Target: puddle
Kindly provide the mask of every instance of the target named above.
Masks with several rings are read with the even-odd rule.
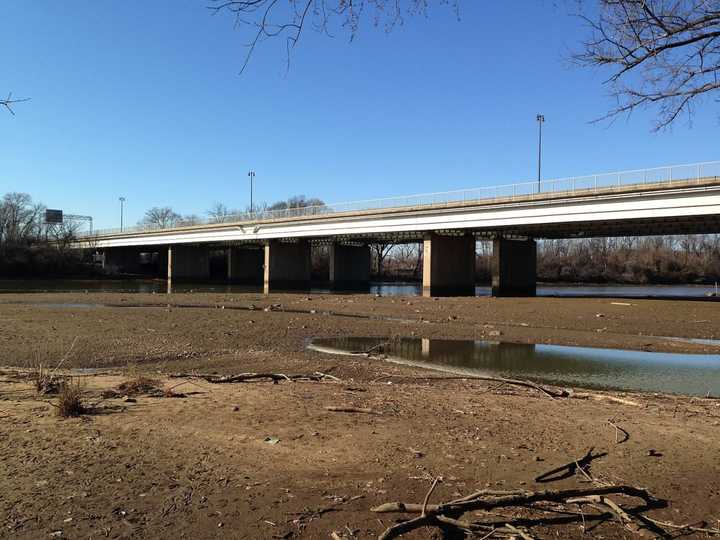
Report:
[[[313,339],[308,346],[312,350],[334,354],[351,354],[370,350],[386,361],[460,375],[476,375],[521,378],[563,386],[648,392],[670,393],[700,396],[720,396],[720,354],[682,354],[534,344],[497,343],[485,341],[406,338],[389,342],[381,338],[346,337]]]

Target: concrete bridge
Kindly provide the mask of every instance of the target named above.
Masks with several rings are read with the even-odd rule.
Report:
[[[536,239],[675,234],[720,233],[720,161],[563,179],[460,191],[237,215],[221,223],[204,223],[166,228],[141,228],[100,231],[78,240],[78,248],[91,248],[103,253],[104,266],[135,273],[142,257],[155,257],[167,279],[207,279],[210,274],[210,251],[224,251],[227,280],[263,282],[266,294],[274,289],[306,288],[310,280],[310,253],[313,245],[324,244],[330,247],[330,282],[336,289],[353,288],[370,280],[370,242],[423,242],[423,291],[425,296],[474,295],[476,240],[493,240],[492,291],[497,296],[534,295],[536,286]]]

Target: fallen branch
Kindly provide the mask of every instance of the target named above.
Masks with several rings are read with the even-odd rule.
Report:
[[[530,381],[487,376],[473,375],[438,377],[406,376],[389,374],[374,379],[373,383],[384,378],[389,378],[432,381],[435,380],[439,381],[448,380],[476,380],[494,382],[528,388],[536,390],[553,399],[571,397],[571,394],[564,390],[557,391]]]
[[[311,374],[293,374],[289,375],[281,373],[244,373],[226,376],[211,374],[185,373],[171,374],[169,378],[186,378],[190,379],[195,378],[202,379],[210,383],[216,384],[231,383],[256,382],[264,380],[270,380],[276,383],[280,381],[321,381],[325,379],[340,381],[338,378],[321,372],[316,372]]]
[[[608,514],[617,516],[626,528],[640,531],[639,518],[632,517],[629,511],[607,498],[608,494],[641,499],[645,503],[643,507],[633,509],[632,513],[644,509],[662,507],[665,503],[655,498],[643,489],[627,485],[613,485],[611,486],[599,486],[583,489],[549,490],[533,492],[529,491],[479,491],[471,495],[442,504],[427,504],[427,497],[421,504],[398,502],[385,503],[370,510],[377,513],[401,513],[420,514],[406,521],[395,524],[387,529],[379,536],[379,540],[389,540],[425,526],[445,527],[449,526],[466,531],[513,534],[522,538],[531,539],[530,533],[517,527],[505,517],[504,521],[487,523],[462,521],[457,518],[468,511],[488,511],[498,508],[521,507],[527,510],[547,511],[547,509],[532,506],[537,503],[562,505],[577,502],[597,503],[603,507],[603,515],[571,515],[564,518],[574,520],[607,518]]]

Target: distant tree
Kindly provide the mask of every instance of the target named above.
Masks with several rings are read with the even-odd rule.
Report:
[[[175,223],[176,226],[190,226],[200,224],[204,221],[200,217],[194,214],[188,214],[190,215],[180,216]]]
[[[591,15],[580,14],[591,28],[592,37],[584,43],[582,51],[574,57],[581,65],[609,67],[615,70],[606,82],[611,88],[618,105],[603,118],[610,118],[645,107],[657,107],[658,113],[655,130],[669,126],[684,113],[690,118],[695,104],[705,97],[718,96],[720,89],[720,2],[716,0],[599,0],[599,9],[592,2]]]
[[[374,263],[377,277],[381,278],[383,274],[383,265],[386,258],[396,244],[386,242],[370,243],[371,257]]]
[[[304,195],[297,195],[292,197],[291,197],[285,201],[278,201],[267,207],[267,210],[271,211],[302,208],[311,207],[321,207],[325,206],[325,202],[318,198],[308,198]]]
[[[41,235],[43,224],[43,214],[45,209],[43,205],[34,203],[29,194],[13,192],[4,195],[0,201],[0,244],[12,245],[26,243]]]
[[[232,220],[234,215],[238,214],[239,212],[228,209],[228,207],[222,203],[216,202],[207,212],[209,222],[214,223],[224,223]]]
[[[217,13],[226,12],[233,16],[236,26],[249,28],[250,37],[247,44],[248,50],[241,71],[245,70],[256,47],[262,42],[271,38],[285,38],[288,64],[292,50],[298,42],[304,29],[308,25],[315,30],[328,36],[334,35],[336,28],[348,32],[350,39],[355,37],[363,20],[368,21],[375,26],[383,26],[387,32],[402,24],[406,16],[426,16],[430,3],[453,6],[457,12],[460,0],[287,0],[283,2],[276,0],[211,0],[209,7]]]
[[[181,215],[173,211],[171,207],[153,207],[145,212],[143,219],[139,223],[140,225],[149,227],[160,228],[167,228],[175,226],[182,218]]]

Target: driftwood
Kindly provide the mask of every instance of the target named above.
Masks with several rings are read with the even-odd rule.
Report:
[[[379,540],[389,540],[424,526],[432,526],[486,534],[488,538],[494,535],[510,536],[514,535],[527,540],[534,537],[526,530],[529,524],[548,525],[554,518],[532,520],[524,519],[515,521],[511,518],[504,518],[490,522],[472,522],[459,519],[462,514],[472,511],[489,511],[501,508],[521,507],[525,510],[535,510],[541,512],[560,512],[563,523],[615,518],[627,529],[639,534],[647,532],[663,535],[660,525],[637,515],[643,510],[664,507],[666,503],[654,497],[644,489],[627,485],[609,485],[579,489],[528,491],[523,490],[507,491],[482,490],[461,498],[440,504],[428,504],[427,500],[432,488],[421,504],[398,502],[385,503],[370,510],[377,513],[395,513],[418,514],[409,520],[398,523],[388,528],[379,536]],[[640,499],[643,504],[627,509],[609,498],[610,495]],[[565,509],[565,505],[590,505],[601,512],[597,514],[570,512]]]
[[[351,407],[339,406],[327,406],[324,408],[328,411],[333,412],[357,413],[374,414],[380,414],[372,409],[366,408]]]
[[[201,379],[213,384],[255,382],[266,380],[270,380],[276,384],[280,381],[321,381],[326,380],[340,381],[340,379],[331,375],[320,372],[315,372],[311,374],[294,374],[272,373],[244,373],[226,376],[213,374],[187,373],[170,374],[169,378],[186,378],[190,379],[194,378]]]

